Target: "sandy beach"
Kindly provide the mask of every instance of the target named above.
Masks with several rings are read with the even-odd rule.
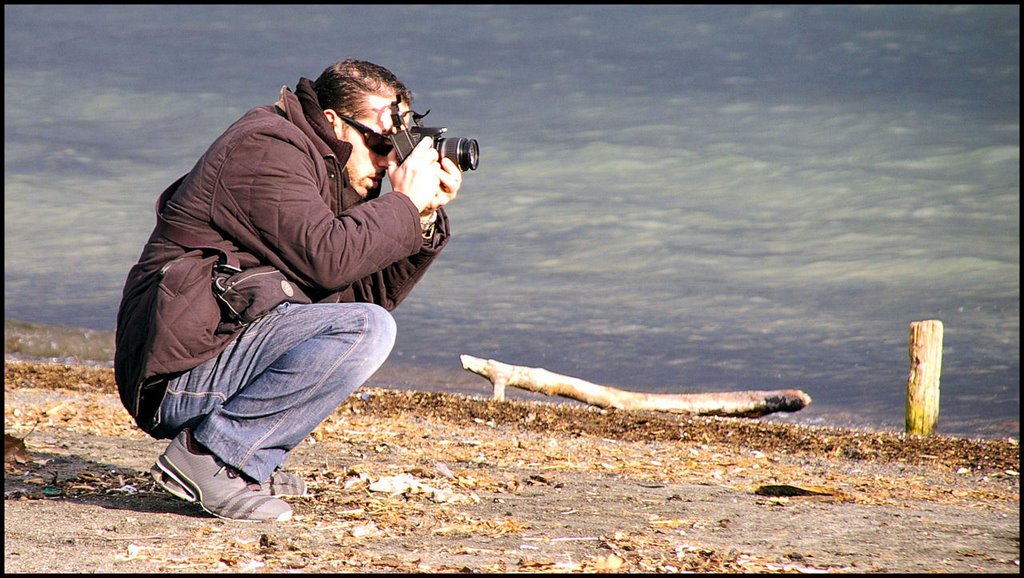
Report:
[[[739,418],[710,418],[613,411],[531,401],[497,401],[460,395],[363,388],[294,451],[286,467],[309,480],[310,497],[288,498],[296,513],[289,523],[257,524],[222,521],[157,489],[146,473],[165,444],[137,431],[117,399],[110,369],[6,360],[5,365],[5,433],[25,440],[20,457],[5,450],[5,572],[482,572],[781,572],[880,573],[903,572],[1019,573],[1019,443],[1015,440],[969,440],[939,436],[923,437],[768,423]]]

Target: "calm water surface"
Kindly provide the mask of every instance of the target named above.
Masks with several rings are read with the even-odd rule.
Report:
[[[397,314],[401,336],[382,375],[409,375],[408,386],[488,393],[489,383],[460,369],[460,353],[552,370],[606,385],[658,393],[800,388],[815,399],[803,412],[766,419],[901,431],[908,366],[907,329],[912,321],[937,318],[945,324],[940,432],[954,435],[1019,438],[1019,53],[1019,7],[398,6],[351,7],[127,6],[5,6],[5,318],[112,330],[123,279],[152,228],[154,198],[247,108],[275,101],[279,89],[348,56],[385,64],[409,84],[432,123],[481,142],[481,162],[450,209],[455,235],[443,257]]]

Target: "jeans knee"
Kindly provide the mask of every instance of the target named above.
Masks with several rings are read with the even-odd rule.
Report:
[[[384,308],[377,304],[362,304],[365,311],[366,321],[365,337],[370,340],[378,344],[378,346],[389,354],[394,344],[397,336],[397,324],[392,314]]]

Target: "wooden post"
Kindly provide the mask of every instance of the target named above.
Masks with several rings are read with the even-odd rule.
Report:
[[[943,325],[940,320],[928,320],[910,323],[909,332],[909,345],[910,369],[907,387],[906,418],[906,433],[929,435],[933,433],[937,424],[939,413],[941,361],[942,357]]]

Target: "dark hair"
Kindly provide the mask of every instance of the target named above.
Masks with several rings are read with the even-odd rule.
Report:
[[[412,105],[412,93],[392,72],[381,66],[365,61],[353,59],[345,59],[327,67],[314,82],[313,86],[322,109],[332,109],[341,114],[357,118],[367,113],[367,97],[371,95],[390,97],[401,97],[402,101]]]

